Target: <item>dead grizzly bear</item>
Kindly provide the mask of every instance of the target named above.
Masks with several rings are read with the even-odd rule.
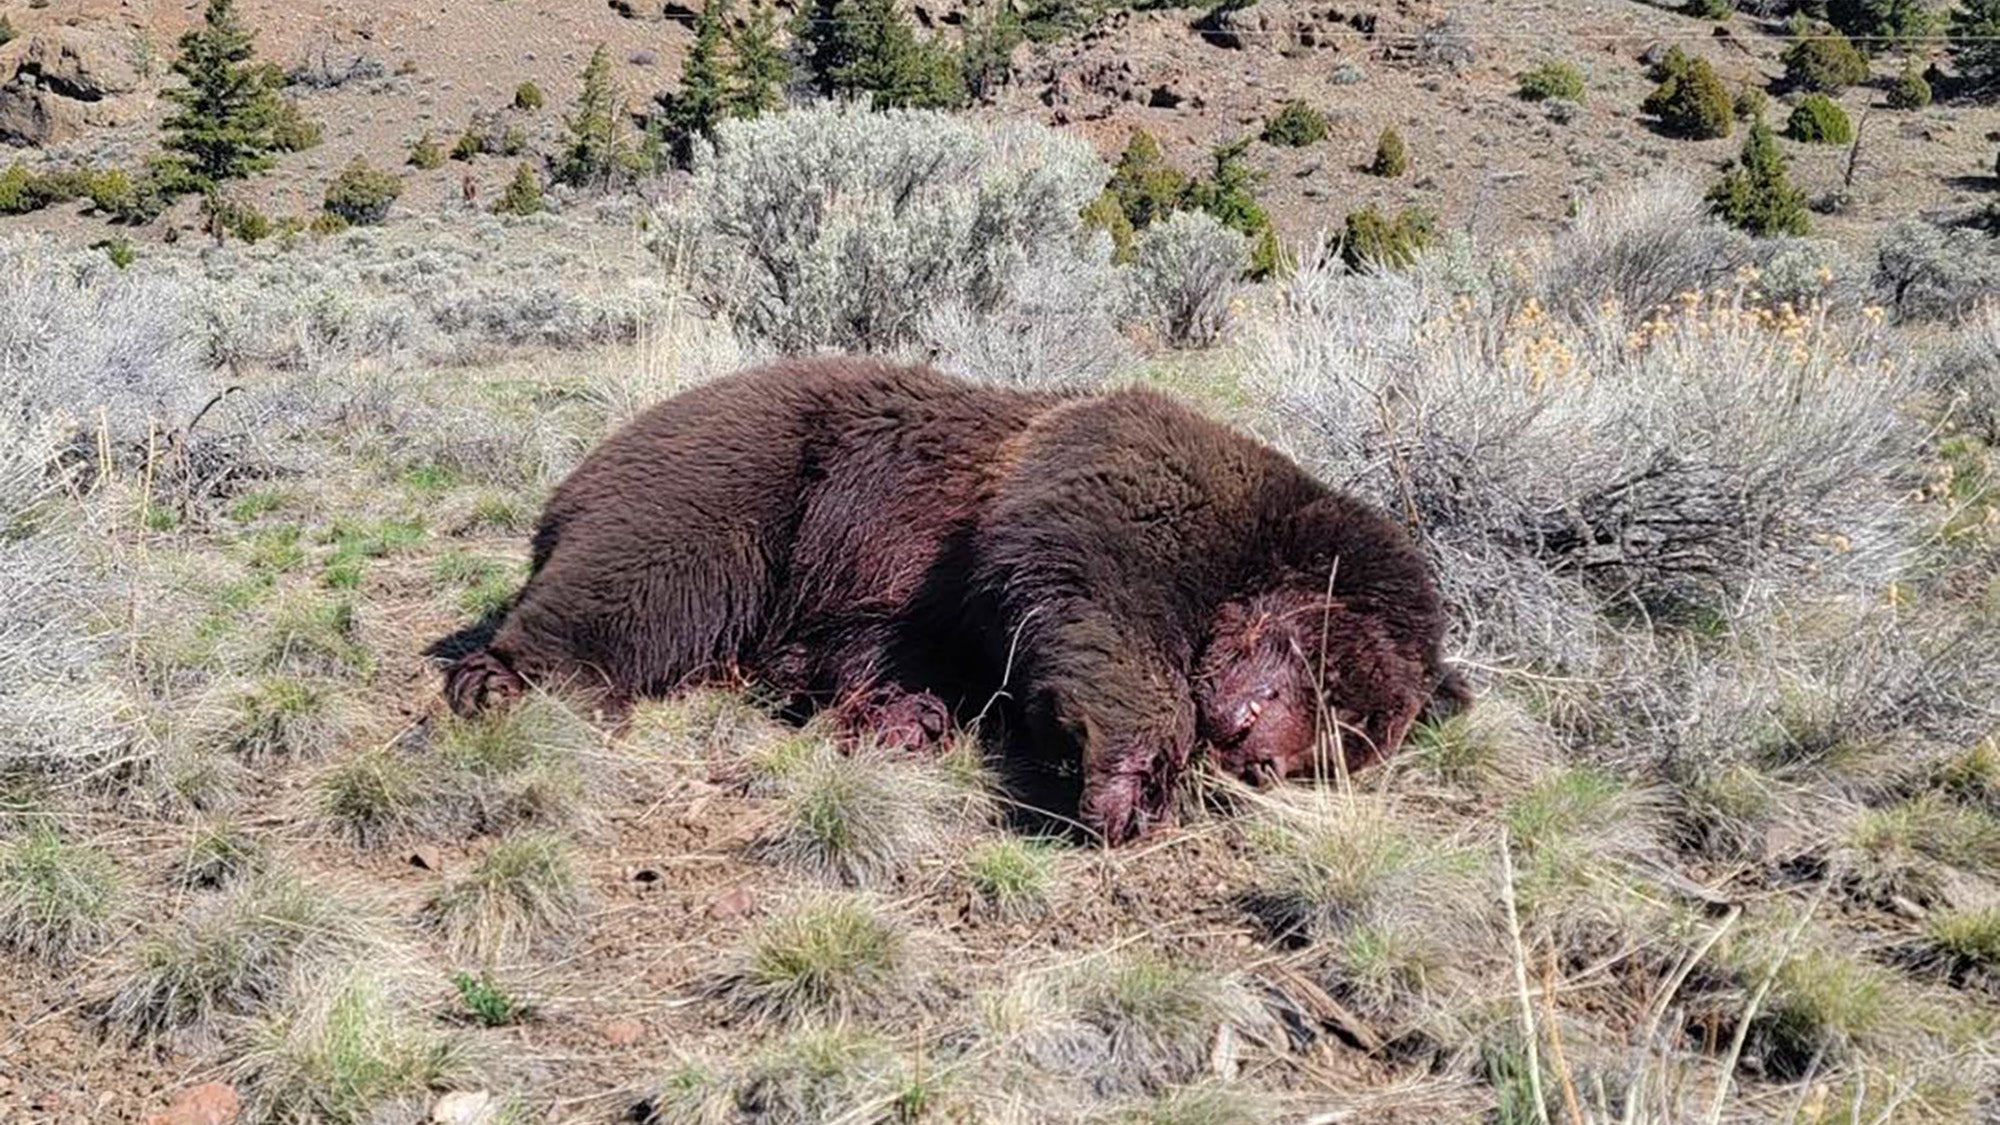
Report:
[[[1428,702],[1461,703],[1465,689],[1440,661],[1445,618],[1426,563],[1398,526],[1366,504],[1329,490],[1278,453],[1147,389],[1088,395],[1029,393],[979,386],[926,369],[848,360],[796,360],[735,374],[653,407],[596,449],[554,492],[532,542],[532,577],[484,643],[447,667],[446,700],[460,714],[507,701],[535,682],[587,686],[613,707],[710,679],[744,674],[782,691],[801,712],[833,706],[850,725],[909,746],[924,743],[977,714],[999,722],[1009,759],[1072,778],[1080,821],[1111,843],[1137,836],[1163,817],[1192,751],[1206,743],[1224,767],[1255,781],[1315,771],[1334,751],[1352,768],[1393,752]]]

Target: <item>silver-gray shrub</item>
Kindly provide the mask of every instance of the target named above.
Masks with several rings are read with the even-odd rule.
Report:
[[[1933,364],[1933,380],[1949,398],[1954,415],[1979,432],[1989,444],[2000,444],[2000,295],[1964,319],[1953,333],[1939,344]]]
[[[969,378],[1024,388],[1103,385],[1136,365],[1136,354],[1117,326],[1119,290],[1104,283],[1111,248],[1105,239],[1092,257],[1042,259],[1025,267],[1017,280],[1015,297],[990,309],[975,309],[963,297],[942,303],[926,315],[918,334],[928,358],[940,368]]]
[[[1689,291],[1704,292],[1730,280],[1738,270],[1757,261],[1755,240],[1712,217],[1698,187],[1680,179],[1657,179],[1632,190],[1600,196],[1587,203],[1567,229],[1549,245],[1538,265],[1534,294],[1553,310],[1580,316],[1613,300],[1631,313],[1643,315]]]
[[[1095,260],[1095,238],[1081,225],[1080,209],[1101,190],[1107,172],[1085,142],[1037,125],[976,122],[934,111],[869,112],[865,106],[824,104],[721,126],[713,143],[697,152],[692,176],[661,214],[662,237],[655,244],[670,269],[685,273],[700,299],[751,339],[788,353],[817,350],[888,351],[919,341],[928,309],[957,303],[973,315],[988,315],[1024,294],[1025,282],[1050,260]]]
[[[1153,323],[1164,341],[1175,346],[1206,346],[1219,338],[1229,319],[1231,301],[1238,291],[1238,280],[1248,263],[1248,239],[1202,211],[1181,211],[1142,232],[1127,283],[1134,309]]]
[[[60,781],[72,779],[113,762],[128,740],[122,696],[103,673],[104,643],[82,625],[103,592],[75,537],[61,522],[59,483],[53,470],[70,434],[56,419],[31,415],[31,404],[20,395],[0,391],[0,774],[30,773]]]
[[[1875,280],[1877,298],[1901,320],[1932,320],[1962,315],[2000,294],[2000,237],[1972,227],[1946,228],[1918,218],[1902,218],[1891,224],[1877,239]]]
[[[1326,478],[1357,490],[1419,526],[1437,551],[1448,592],[1468,618],[1475,650],[1566,664],[1590,662],[1594,615],[1611,607],[1650,612],[1696,604],[1730,610],[1781,592],[1879,589],[1898,574],[1906,553],[1901,495],[1916,438],[1897,408],[1910,388],[1880,328],[1768,313],[1733,302],[1688,301],[1635,327],[1616,305],[1565,315],[1501,289],[1478,296],[1452,292],[1431,268],[1363,278],[1310,262],[1293,278],[1286,310],[1251,341],[1247,380],[1273,402],[1274,429]],[[1528,293],[1551,292],[1547,278],[1528,277]]]
[[[77,434],[101,435],[116,446],[145,445],[150,426],[169,431],[186,424],[212,393],[200,349],[196,292],[181,281],[140,271],[119,271],[100,255],[78,255],[41,243],[21,241],[0,248],[0,379],[14,407],[37,419],[58,420]]]

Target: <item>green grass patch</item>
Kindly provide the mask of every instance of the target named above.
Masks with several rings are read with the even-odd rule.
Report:
[[[237,523],[249,523],[281,510],[294,500],[292,494],[280,489],[263,489],[249,492],[241,496],[230,505],[227,514],[230,520]]]
[[[484,1027],[501,1027],[516,1023],[526,1016],[528,1007],[496,982],[489,971],[483,971],[476,975],[463,971],[453,973],[451,980],[463,1010],[473,1020]]]
[[[905,938],[900,925],[859,899],[842,896],[812,900],[773,919],[752,939],[742,970],[730,981],[727,991],[738,1005],[756,1014],[792,1020],[810,1017],[851,1018],[882,1009],[899,991],[905,966]]]
[[[448,881],[433,897],[427,912],[431,921],[460,955],[484,961],[524,951],[542,941],[575,932],[586,910],[588,895],[568,841],[548,833],[533,833],[498,841],[463,874]]]
[[[379,1120],[391,1107],[430,1103],[435,1093],[470,1075],[470,1064],[463,1047],[412,1014],[408,999],[381,977],[360,968],[343,976],[327,978],[253,1035],[253,1047],[238,1066],[239,1087],[245,1089],[249,1121],[309,1121],[340,1125],[358,1125]]]
[[[0,846],[0,945],[50,964],[65,964],[97,947],[107,936],[120,898],[121,885],[112,859],[98,848],[67,842],[55,827],[41,822]]]
[[[1607,829],[1628,811],[1627,792],[1623,784],[1610,774],[1588,767],[1575,767],[1561,771],[1534,786],[1506,806],[1501,816],[1517,847],[1529,850],[1564,846],[1570,840]]]
[[[979,843],[967,852],[965,860],[966,877],[982,900],[1003,916],[1021,918],[1038,915],[1047,908],[1056,877],[1056,867],[1062,849],[1054,841],[1009,837]]]

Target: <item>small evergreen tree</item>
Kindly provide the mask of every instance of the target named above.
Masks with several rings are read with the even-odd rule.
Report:
[[[518,85],[514,95],[513,102],[515,108],[525,112],[530,112],[541,109],[545,104],[545,96],[538,85],[531,81],[524,81]]]
[[[412,147],[407,162],[410,166],[423,170],[432,170],[442,166],[445,160],[443,148],[435,142],[430,132],[426,131]]]
[[[1850,119],[1840,105],[1824,94],[1807,94],[1794,108],[1788,120],[1787,132],[1793,139],[1808,143],[1833,144],[1847,144],[1853,140],[1854,130]]]
[[[711,138],[716,124],[728,114],[728,61],[724,56],[727,39],[725,18],[728,0],[708,0],[696,20],[694,41],[684,60],[678,88],[666,101],[663,121],[668,141],[675,146],[683,159],[694,140]]]
[[[1082,218],[1084,226],[1105,231],[1111,239],[1113,251],[1112,260],[1118,264],[1128,264],[1133,261],[1136,253],[1135,231],[1116,193],[1107,189],[1082,210]]]
[[[1585,80],[1581,71],[1572,63],[1551,59],[1518,76],[1517,96],[1526,101],[1564,100],[1581,103],[1585,95]]]
[[[1782,55],[1786,85],[1803,90],[1833,93],[1866,80],[1869,72],[1867,60],[1846,35],[1837,31],[1800,38]]]
[[[1949,30],[1948,47],[1959,73],[1975,92],[1990,92],[2000,87],[2000,0],[1961,0],[1961,5],[1953,10]]]
[[[1371,174],[1387,178],[1396,178],[1402,176],[1408,168],[1408,153],[1400,134],[1392,127],[1386,127],[1380,135],[1374,157],[1369,169]]]
[[[1261,137],[1266,143],[1291,147],[1304,147],[1325,139],[1330,131],[1326,115],[1302,100],[1295,99],[1286,102],[1279,112],[1267,120]]]
[[[1924,108],[1932,103],[1933,89],[1913,57],[1887,92],[1886,101],[1890,108],[1907,110]]]
[[[1006,81],[1010,74],[1012,51],[1028,38],[1021,17],[1011,3],[1002,2],[994,6],[969,27],[964,36],[961,51],[961,67],[968,94],[975,99],[986,97]]]
[[[1683,9],[1685,14],[1695,17],[1717,21],[1727,20],[1736,11],[1736,0],[1686,0]]]
[[[1346,216],[1340,250],[1343,261],[1353,270],[1368,268],[1402,268],[1414,262],[1418,254],[1434,240],[1436,217],[1429,212],[1419,208],[1404,209],[1392,220],[1372,204]]]
[[[1759,236],[1806,234],[1810,226],[1803,192],[1790,183],[1786,168],[1787,161],[1772,130],[1761,119],[1753,122],[1738,159],[1706,196],[1713,212],[1734,226]]]
[[[728,114],[734,118],[751,118],[780,109],[784,103],[784,91],[791,78],[791,63],[779,45],[775,10],[769,2],[759,4],[753,15],[731,38],[734,57],[726,95]]]
[[[391,173],[376,169],[363,158],[355,157],[327,188],[324,200],[325,213],[338,217],[345,225],[368,225],[382,222],[402,190],[402,180]]]
[[[254,54],[253,37],[236,12],[234,0],[209,0],[202,26],[182,35],[173,69],[187,84],[164,92],[177,109],[164,121],[164,145],[181,169],[183,183],[175,185],[205,191],[222,181],[242,178],[271,166],[275,144],[272,134],[276,98],[262,70],[249,64]]]
[[[543,210],[545,203],[541,181],[532,164],[523,161],[494,208],[498,213],[525,216],[536,214]]]
[[[1825,0],[1825,14],[1829,23],[1847,36],[1857,40],[1862,48],[1871,53],[1908,46],[1934,31],[1936,19],[1927,0]]]
[[[11,22],[6,16],[0,14],[0,47],[16,38],[17,33]]]
[[[1167,164],[1158,141],[1144,129],[1136,129],[1131,135],[1114,168],[1106,189],[1118,200],[1131,229],[1143,229],[1177,209],[1189,189],[1189,179],[1185,174]]]
[[[320,124],[306,117],[296,101],[288,99],[275,99],[271,129],[273,148],[283,152],[300,152],[318,146],[323,141],[323,130]]]
[[[800,7],[795,39],[801,44],[808,72],[820,93],[831,98],[869,95],[877,108],[954,108],[964,104],[967,95],[959,62],[950,50],[918,38],[913,22],[892,0],[819,0]]]
[[[1192,184],[1187,191],[1187,203],[1194,208],[1207,212],[1225,226],[1254,239],[1269,225],[1268,215],[1257,200],[1254,193],[1259,177],[1244,159],[1249,143],[1246,139],[1218,145],[1212,151],[1213,169],[1209,178]]]
[[[1707,61],[1682,54],[1675,58],[1676,47],[1662,67],[1664,75],[1659,85],[1642,104],[1642,112],[1658,117],[1664,129],[1675,135],[1696,139],[1710,139],[1729,136],[1732,125],[1733,102],[1721,81]]]
[[[1739,120],[1748,122],[1762,117],[1769,107],[1769,95],[1762,89],[1751,85],[1746,81],[1736,96],[1733,105],[1734,116]]]
[[[582,75],[583,86],[575,114],[567,120],[570,138],[559,167],[559,180],[570,185],[607,187],[622,163],[627,148],[620,121],[624,111],[614,87],[609,56],[604,44],[598,44]]]

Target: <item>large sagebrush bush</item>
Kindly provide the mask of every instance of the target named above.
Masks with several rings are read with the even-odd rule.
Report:
[[[2000,291],[2000,237],[1973,227],[1947,228],[1912,216],[1895,221],[1879,235],[1876,247],[1876,284],[1879,298],[1902,319],[1910,320],[1941,319],[1965,313]]]
[[[29,416],[62,422],[64,430],[104,437],[119,452],[132,443],[144,448],[150,424],[165,432],[186,425],[212,392],[199,349],[197,295],[188,285],[157,275],[121,272],[96,255],[80,257],[59,253],[44,244],[21,242],[0,249],[0,384]]]
[[[1517,292],[1456,293],[1435,268],[1358,279],[1323,261],[1305,264],[1292,282],[1285,312],[1252,340],[1248,380],[1274,399],[1292,447],[1331,481],[1356,488],[1419,527],[1437,552],[1447,592],[1464,612],[1475,648],[1560,662],[1588,659],[1594,616],[1603,611],[1739,610],[1760,597],[1805,587],[1879,589],[1898,573],[1904,550],[1898,492],[1912,439],[1896,408],[1908,387],[1882,335],[1692,290],[1672,308],[1635,323],[1614,304],[1559,315]],[[1465,301],[1488,302],[1484,314],[1451,315]]]
[[[64,432],[59,422],[34,416],[35,406],[0,386],[0,774],[31,773],[60,780],[84,774],[114,758],[127,742],[119,692],[101,673],[105,645],[80,625],[100,585],[73,536],[62,528],[51,510],[59,482],[53,473]]]
[[[991,309],[978,310],[962,298],[942,303],[926,315],[918,332],[932,362],[942,369],[970,378],[1019,387],[1096,386],[1110,381],[1137,362],[1132,347],[1117,328],[1121,295],[1117,287],[1105,284],[1111,242],[1104,238],[1098,253],[1086,257],[1045,259],[1026,266],[1017,280],[1017,295]]]
[[[927,310],[954,301],[976,314],[989,313],[1020,297],[1031,266],[1095,255],[1095,232],[1087,232],[1079,215],[1104,186],[1106,172],[1086,143],[1042,127],[1015,123],[978,124],[935,111],[870,112],[865,106],[828,104],[721,125],[713,143],[696,152],[692,180],[664,213],[659,248],[671,268],[685,271],[704,300],[739,329],[781,351],[894,349],[918,339]]]
[[[1202,346],[1213,342],[1226,326],[1238,278],[1248,263],[1248,241],[1244,236],[1228,228],[1204,211],[1180,211],[1142,233],[1129,281],[1133,302],[1155,325],[1165,341],[1176,346]]]
[[[1757,259],[1756,245],[1747,235],[1715,220],[1700,190],[1684,180],[1651,180],[1637,188],[1595,199],[1586,205],[1536,272],[1534,292],[1552,311],[1579,315],[1613,300],[1630,313],[1645,314],[1673,300],[1678,293],[1711,290]]]

